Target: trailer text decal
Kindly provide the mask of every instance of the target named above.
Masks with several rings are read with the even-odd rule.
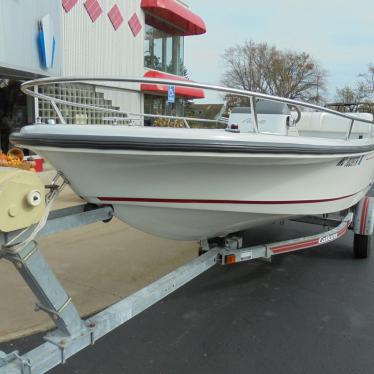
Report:
[[[319,244],[323,244],[328,242],[336,240],[338,237],[338,233],[337,233],[323,237],[319,238]]]

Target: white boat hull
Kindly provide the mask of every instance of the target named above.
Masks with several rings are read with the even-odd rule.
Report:
[[[116,217],[141,230],[162,237],[181,240],[200,240],[224,235],[287,217],[328,213],[344,210],[354,205],[364,197],[372,183],[374,170],[374,147],[372,139],[354,140],[350,141],[244,133],[235,134],[216,130],[168,129],[96,126],[41,126],[28,126],[13,136],[14,143],[30,148],[50,161],[53,166],[64,173],[76,193],[90,203],[113,205]]]
[[[226,235],[232,232],[257,226],[285,217],[336,212],[353,206],[364,197],[372,182],[374,166],[374,158],[362,157],[361,164],[349,167],[337,166],[343,157],[278,156],[271,155],[251,156],[232,156],[181,154],[144,153],[138,152],[117,152],[76,150],[46,149],[38,148],[38,152],[66,175],[74,191],[88,202],[99,204],[112,204],[118,218],[141,230],[158,236],[180,240],[197,240]]]

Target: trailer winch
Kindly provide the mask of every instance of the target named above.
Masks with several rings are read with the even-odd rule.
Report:
[[[30,226],[39,222],[43,214],[45,207],[45,189],[43,183],[35,173],[15,168],[0,168],[0,231],[5,232],[13,231]]]

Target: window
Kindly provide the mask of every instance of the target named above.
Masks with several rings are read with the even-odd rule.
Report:
[[[184,99],[177,98],[175,103],[171,104],[167,102],[167,97],[148,94],[144,95],[144,112],[150,114],[154,114],[174,116],[184,116]],[[155,119],[152,119],[148,122],[152,123]]]
[[[144,65],[148,68],[166,72],[177,75],[184,75],[184,41],[182,36],[173,36],[147,25],[146,26],[145,32],[144,55]]]
[[[165,52],[165,62],[166,72],[179,75],[180,74],[176,73],[178,71],[177,68],[174,63],[173,58],[173,39],[172,37],[168,37],[164,39],[164,44],[166,45]]]

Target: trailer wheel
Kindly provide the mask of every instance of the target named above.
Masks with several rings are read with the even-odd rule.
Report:
[[[372,244],[372,239],[373,235],[369,235],[354,234],[354,257],[358,259],[364,259],[368,257],[369,255]]]

